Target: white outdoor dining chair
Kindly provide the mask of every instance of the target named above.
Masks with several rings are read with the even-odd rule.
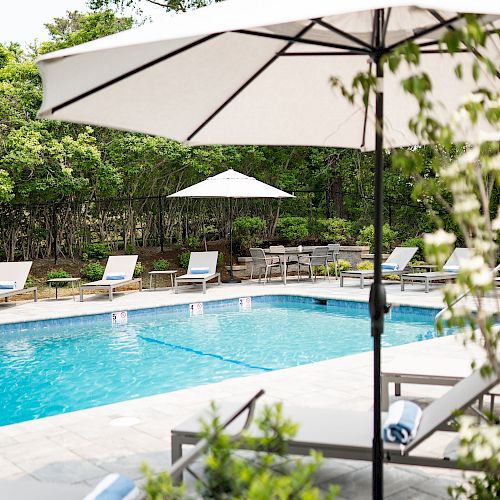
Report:
[[[299,276],[301,266],[307,267],[309,270],[309,274],[312,280],[316,281],[317,271],[318,267],[323,266],[325,270],[324,278],[330,280],[328,261],[328,255],[329,255],[327,246],[321,246],[319,247],[315,247],[311,255],[309,256],[300,257],[298,262],[299,268]]]

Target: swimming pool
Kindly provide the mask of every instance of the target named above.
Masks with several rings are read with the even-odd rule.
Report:
[[[6,325],[0,325],[0,396],[2,403],[0,425],[4,425],[151,395],[223,380],[229,378],[261,373],[371,350],[370,324],[367,303],[284,296],[253,297],[250,309],[242,309],[237,299],[204,303],[204,315],[190,315],[189,305],[166,307],[128,312],[128,324],[111,326],[111,314]],[[387,318],[383,346],[394,346],[433,337],[433,322],[437,309],[395,307]]]

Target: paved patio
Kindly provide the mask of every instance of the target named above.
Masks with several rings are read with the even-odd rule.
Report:
[[[61,490],[61,498],[79,498],[109,472],[121,472],[135,479],[140,478],[139,465],[145,461],[159,471],[170,464],[170,429],[214,400],[241,400],[263,387],[266,391],[265,399],[314,408],[336,408],[370,410],[372,406],[372,353],[363,353],[346,357],[212,384],[1,427],[0,432],[0,498],[9,498],[9,491],[16,490],[16,499],[31,498],[32,487],[40,492],[38,498],[52,498],[43,494],[56,482]],[[267,284],[247,283],[209,287],[206,296],[194,290],[175,295],[169,290],[150,292],[118,294],[112,303],[105,296],[87,297],[83,303],[64,300],[17,304],[0,304],[0,323],[16,322],[95,313],[264,294],[292,294],[351,300],[367,300],[370,289],[360,290],[353,282],[341,289],[336,281],[326,282],[319,280],[315,283],[290,281],[286,287],[277,281]],[[446,485],[455,483],[461,474],[444,469],[435,470],[390,465],[385,467],[385,496],[390,499],[447,498]],[[342,486],[341,498],[370,498],[371,464],[351,461],[327,460],[317,478],[320,485],[333,481]],[[450,354],[443,358],[443,363],[468,356],[452,336],[383,350],[383,360],[388,363],[398,357],[437,356],[447,350]],[[417,285],[402,293],[398,282],[387,286],[389,303],[441,307],[442,302],[438,290],[427,294]],[[437,454],[449,436],[438,433],[420,448],[423,453]],[[415,386],[405,391],[405,397],[439,396],[443,389]],[[134,417],[128,426],[120,417]]]

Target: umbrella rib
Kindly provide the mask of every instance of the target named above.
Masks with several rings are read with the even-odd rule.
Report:
[[[358,52],[347,51],[331,52],[323,52],[305,51],[303,52],[288,52],[280,55],[280,57],[293,56],[351,56],[355,55],[358,56],[361,54]]]
[[[206,119],[186,138],[189,142],[194,137],[211,121],[230,103],[259,76],[281,56],[287,49],[293,45],[294,41],[288,41],[288,43],[278,52],[274,55],[249,78],[232,94]],[[300,37],[314,26],[314,22],[311,22],[298,33],[297,37]]]
[[[362,138],[360,146],[360,150],[364,148],[366,140],[366,136],[368,116],[368,103],[367,103],[364,110],[363,126],[362,133]],[[372,30],[372,45],[376,44],[375,43],[375,30],[376,16],[374,16]],[[372,69],[373,61],[374,60],[370,59],[368,65],[368,71],[371,75]]]
[[[312,20],[316,22],[316,23],[329,30],[349,40],[370,50],[373,50],[373,46],[365,42],[361,39],[353,35],[349,34],[329,23],[328,23],[321,18],[317,18]]]
[[[478,50],[471,46],[470,50],[465,50],[465,52],[469,52],[469,51],[480,60],[484,60],[485,58]],[[437,11],[433,10],[429,10],[429,11],[433,17],[434,17],[439,21],[443,23],[444,19]],[[445,27],[450,31],[456,31],[456,29],[453,25],[449,25]],[[500,71],[498,70],[497,69],[495,73],[497,78],[500,78]]]
[[[53,107],[50,112],[52,114],[70,105],[94,94],[119,82],[127,78],[132,76],[168,59],[184,52],[220,35],[222,33],[213,33],[198,40],[173,51],[149,62],[135,68],[95,87],[64,102]]]
[[[322,41],[300,38],[300,34],[295,37],[291,36],[269,33],[260,32],[242,29],[233,31],[237,33],[260,37],[276,39],[294,43],[299,43],[319,46],[324,47],[354,51],[362,55],[366,55],[370,53],[370,50],[364,48],[328,42],[322,42]]]
[[[432,33],[437,30],[441,28],[446,27],[460,19],[460,16],[456,16],[447,20],[444,20],[438,24],[418,32],[413,35],[409,37],[394,43],[386,48],[385,53],[390,52],[396,48],[405,44],[406,43],[416,40],[422,37]]]

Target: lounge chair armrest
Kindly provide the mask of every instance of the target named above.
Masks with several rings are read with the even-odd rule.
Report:
[[[189,471],[189,467],[204,451],[210,442],[206,439],[201,439],[195,446],[192,451],[175,462],[170,469],[170,476],[175,479],[177,477],[185,470]],[[241,406],[226,419],[221,422],[220,429],[224,429],[246,411],[248,411],[246,419],[242,429],[242,431],[248,428],[252,421],[256,402],[265,392],[262,388],[251,398],[247,402]]]

